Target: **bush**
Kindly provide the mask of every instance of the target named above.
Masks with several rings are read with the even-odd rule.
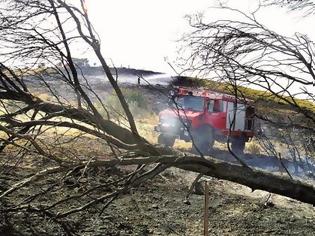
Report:
[[[129,108],[135,118],[142,118],[145,116],[150,115],[151,111],[151,110],[147,101],[143,94],[142,95],[141,91],[129,88],[125,88],[121,90],[123,94],[125,98],[125,99],[129,106]],[[105,103],[112,116],[119,121],[121,116],[125,114],[119,100],[115,92],[113,91],[107,98]]]
[[[128,104],[134,104],[134,105],[139,107],[143,109],[147,109],[148,105],[147,101],[144,97],[142,93],[138,90],[128,89],[123,89],[122,92],[123,93]]]
[[[251,154],[255,155],[259,155],[261,153],[261,149],[260,145],[256,142],[252,140],[251,142],[250,140],[250,142],[246,144],[246,148],[247,152],[249,152]]]

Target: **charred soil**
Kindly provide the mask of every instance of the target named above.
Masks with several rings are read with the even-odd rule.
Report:
[[[102,204],[88,209],[71,216],[68,221],[78,235],[184,235],[202,235],[203,229],[204,195],[200,191],[191,195],[188,202],[184,201],[190,185],[196,176],[196,174],[172,168],[151,180],[123,194],[104,210]],[[211,178],[207,180],[209,187],[209,235],[314,235],[315,229],[315,212],[312,206],[273,194],[267,205],[268,193],[260,191],[251,192],[249,188],[230,182]],[[11,215],[9,226],[6,219],[2,218],[0,230],[1,235],[61,235],[61,231],[54,227],[51,220],[41,220],[35,216],[27,219],[22,212],[17,215]],[[30,195],[35,186],[24,189],[18,197],[22,199]],[[38,200],[44,204],[55,201],[57,196],[52,195]],[[116,169],[116,174],[111,173],[111,178],[121,176],[129,171]],[[107,176],[101,174],[99,169],[97,175],[88,177],[90,182],[93,178],[96,181]],[[75,191],[80,191],[80,189],[70,188],[64,188],[63,194],[70,195]],[[24,227],[29,220],[33,228]],[[66,203],[63,210],[68,211]],[[39,182],[38,186],[46,184]]]

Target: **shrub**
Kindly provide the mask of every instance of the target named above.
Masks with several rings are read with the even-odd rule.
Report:
[[[250,142],[246,144],[246,148],[247,152],[249,152],[250,154],[259,155],[261,153],[261,149],[260,145],[255,141],[254,140],[250,141]]]
[[[128,103],[130,111],[131,111],[135,118],[138,118],[150,115],[151,111],[151,110],[147,101],[143,94],[142,95],[141,91],[129,88],[125,88],[121,90],[123,94],[127,103]],[[119,121],[121,117],[124,113],[123,109],[115,92],[113,91],[107,98],[105,103],[112,116]]]

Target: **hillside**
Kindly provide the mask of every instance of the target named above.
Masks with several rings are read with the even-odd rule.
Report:
[[[144,78],[145,81],[141,81],[141,84],[149,83],[152,85],[164,84],[165,85],[169,84],[177,86],[201,87],[215,91],[234,95],[234,91],[231,85],[227,83],[204,79],[201,79],[183,76],[168,76],[160,72],[140,69],[121,67],[111,68],[112,74],[116,76],[117,73],[119,81],[132,84],[136,84],[139,77]],[[299,119],[300,107],[305,112],[312,117],[315,117],[315,104],[309,100],[301,99],[294,99],[294,101],[289,97],[283,97],[286,99],[282,99],[269,92],[240,86],[238,89],[238,97],[245,97],[255,102],[257,112],[261,114],[267,113],[273,115],[276,119],[278,116],[281,120],[285,116],[292,115]],[[80,71],[88,78],[89,82],[99,84],[99,81],[103,79],[105,75],[100,67],[91,67],[89,66],[80,68]],[[39,70],[33,70],[23,71],[24,75],[31,76],[37,73],[44,74],[47,78],[49,80],[55,76],[52,68],[40,68]],[[289,102],[297,104],[293,107]],[[31,80],[35,83],[35,79]]]

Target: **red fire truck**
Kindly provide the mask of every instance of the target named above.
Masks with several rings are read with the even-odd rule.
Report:
[[[215,140],[221,142],[226,142],[229,135],[232,151],[239,154],[243,153],[247,141],[254,136],[254,116],[255,110],[251,101],[243,99],[238,99],[234,96],[203,89],[195,89],[184,87],[178,87],[171,91],[170,95],[169,107],[159,113],[159,123],[154,129],[160,133],[158,139],[158,143],[169,146],[173,146],[175,139],[181,139],[188,142],[193,140],[193,149],[206,154],[211,150]]]

